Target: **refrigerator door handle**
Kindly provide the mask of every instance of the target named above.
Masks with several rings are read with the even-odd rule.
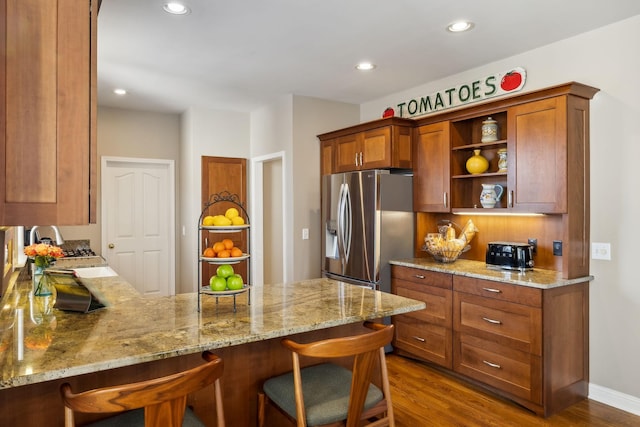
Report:
[[[350,249],[351,237],[351,210],[348,184],[341,184],[338,201],[338,211],[337,215],[338,219],[338,249],[343,270],[348,262]]]

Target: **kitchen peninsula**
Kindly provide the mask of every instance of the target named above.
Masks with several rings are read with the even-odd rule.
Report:
[[[227,424],[235,426],[255,425],[257,390],[265,378],[291,369],[291,356],[280,344],[280,338],[286,336],[308,341],[334,336],[342,336],[360,331],[362,321],[424,309],[423,302],[326,279],[313,279],[290,284],[277,284],[251,288],[250,306],[246,295],[238,297],[237,312],[233,312],[233,298],[207,297],[203,299],[201,312],[197,312],[197,294],[182,294],[170,297],[141,297],[128,282],[117,276],[84,280],[92,289],[107,300],[109,307],[87,314],[69,313],[54,309],[54,317],[36,326],[31,319],[28,295],[32,286],[22,270],[2,301],[2,342],[0,354],[2,377],[0,384],[0,411],[3,425],[63,425],[63,407],[58,390],[62,382],[70,382],[74,390],[83,390],[100,386],[137,381],[181,370],[201,363],[200,352],[210,349],[224,359],[225,367],[222,383]],[[211,404],[211,391],[206,389],[191,398],[189,402],[208,425],[214,425],[214,410]],[[23,308],[24,343],[17,340],[16,308]],[[79,423],[91,419],[78,417]]]

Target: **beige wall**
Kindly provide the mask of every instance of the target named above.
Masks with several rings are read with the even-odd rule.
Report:
[[[359,107],[355,105],[328,101],[315,98],[295,96],[293,107],[293,184],[294,206],[292,227],[294,250],[293,266],[294,270],[293,279],[298,280],[320,277],[322,264],[321,251],[321,223],[320,200],[321,196],[320,173],[320,144],[316,135],[359,123]],[[302,240],[302,228],[309,228],[309,240]]]
[[[163,159],[170,159],[176,161],[176,186],[179,181],[178,161],[180,138],[180,116],[176,114],[168,114],[137,111],[105,107],[98,108],[97,163],[98,188],[97,195],[97,224],[82,226],[70,226],[60,227],[61,232],[66,240],[74,240],[89,239],[92,248],[96,253],[102,254],[101,221],[101,203],[100,160],[102,156],[110,156],[134,158]]]
[[[638,119],[640,115],[640,82],[633,71],[640,69],[640,15],[627,20],[522,54],[368,103],[361,105],[361,120],[366,121],[376,117],[387,106],[480,77],[507,70],[514,66],[523,66],[527,71],[527,82],[524,90],[529,91],[571,81],[576,81],[597,87],[600,91],[591,102],[591,241],[611,243],[612,261],[591,260],[591,274],[595,277],[590,287],[590,397],[640,414],[640,370],[637,362],[640,351],[640,287],[638,283],[637,257],[640,228],[637,224],[640,217],[640,197],[636,187],[640,179],[637,161],[640,157],[640,130]]]

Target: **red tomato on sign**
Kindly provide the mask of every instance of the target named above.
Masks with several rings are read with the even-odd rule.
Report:
[[[501,81],[500,86],[504,91],[511,91],[519,87],[522,82],[522,76],[519,72],[515,71],[510,71],[504,75]]]

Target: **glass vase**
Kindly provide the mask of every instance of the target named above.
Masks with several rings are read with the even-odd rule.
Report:
[[[44,316],[52,314],[56,299],[57,293],[54,285],[51,283],[49,275],[44,273],[44,267],[36,267],[33,274],[34,288],[33,292],[34,310],[39,314]]]

